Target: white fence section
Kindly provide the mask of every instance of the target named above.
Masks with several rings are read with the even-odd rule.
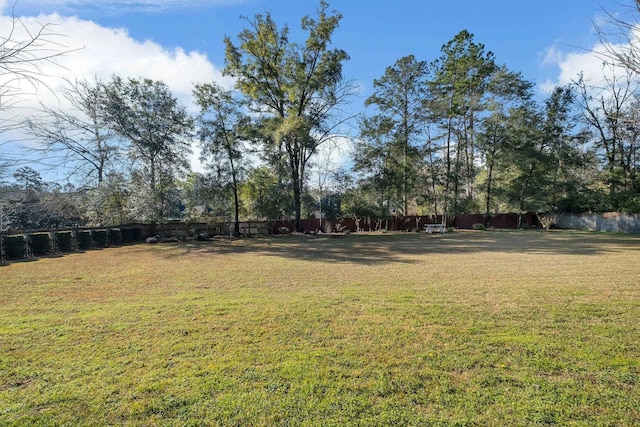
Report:
[[[566,229],[584,230],[593,231],[631,233],[640,233],[640,214],[626,214],[613,212],[611,213],[592,213],[570,214],[562,214],[556,223],[556,227]]]

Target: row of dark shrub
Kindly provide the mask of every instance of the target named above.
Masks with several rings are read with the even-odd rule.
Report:
[[[40,256],[57,253],[66,253],[78,250],[84,250],[94,248],[103,248],[109,246],[115,246],[125,243],[139,241],[142,237],[141,228],[131,228],[125,229],[112,228],[108,229],[84,230],[70,230],[47,232],[41,232],[4,236],[0,236],[3,260],[14,260]]]

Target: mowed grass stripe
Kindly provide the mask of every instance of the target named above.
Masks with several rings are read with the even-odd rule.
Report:
[[[0,424],[157,425],[632,425],[640,423],[639,349],[640,275],[638,236],[567,232],[458,232],[445,235],[427,235],[422,233],[353,235],[340,239],[300,236],[121,247],[12,264],[0,270]]]

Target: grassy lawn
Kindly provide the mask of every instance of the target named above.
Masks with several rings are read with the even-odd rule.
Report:
[[[132,246],[79,253],[0,267],[0,425],[254,425],[362,426],[413,425],[539,425],[628,426],[640,424],[640,236],[568,232],[456,232],[441,236],[422,233],[353,235],[340,239],[289,236],[243,240]]]

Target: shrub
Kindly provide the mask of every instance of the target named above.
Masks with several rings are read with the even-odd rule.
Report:
[[[107,231],[105,230],[92,230],[91,233],[91,237],[93,242],[96,247],[106,247],[107,245]]]
[[[57,249],[62,252],[70,252],[72,249],[72,231],[64,231],[62,232],[57,232],[56,235],[57,244],[58,248]]]
[[[334,227],[333,232],[342,233],[348,228],[345,226],[340,222],[338,222]]]
[[[6,249],[6,259],[20,259],[26,257],[26,241],[23,235],[15,235],[11,236],[7,236],[5,239]]]
[[[118,245],[122,243],[122,234],[120,229],[119,229],[113,228],[115,229],[109,229],[108,234],[108,240],[110,245]]]
[[[475,230],[479,230],[483,231],[487,229],[486,228],[484,224],[480,223],[476,223],[472,225],[472,229]]]
[[[51,248],[50,237],[49,233],[34,233],[29,235],[29,247],[34,256],[38,256],[47,254],[51,252]]]
[[[554,212],[548,212],[550,213],[537,214],[539,221],[545,230],[548,231],[550,230],[551,226],[555,225],[559,217],[559,214]]]
[[[92,241],[91,232],[87,230],[80,230],[82,231],[78,231],[76,235],[77,243],[79,249],[87,249],[91,248]]]
[[[138,241],[142,240],[142,228],[124,228],[119,230],[121,235],[120,242],[131,242]]]
[[[132,229],[121,229],[121,241],[124,242],[130,242],[133,240],[133,236]]]

